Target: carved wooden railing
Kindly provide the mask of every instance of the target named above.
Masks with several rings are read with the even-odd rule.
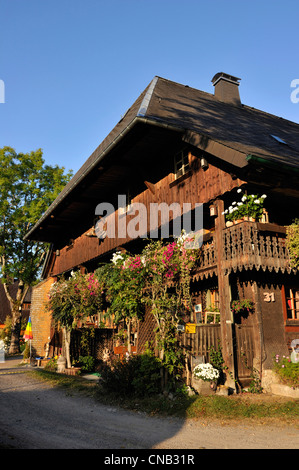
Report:
[[[215,239],[210,235],[205,238],[201,247],[199,251],[198,266],[195,273],[194,278],[197,280],[201,279],[206,278],[213,275],[213,274],[217,274],[217,259],[216,252]]]
[[[265,224],[246,221],[240,223],[224,229],[223,232],[223,268],[226,273],[233,271],[242,270],[261,269],[264,271],[286,272],[291,273],[292,269],[290,265],[289,253],[285,243],[286,233],[285,227],[280,226],[273,224]]]

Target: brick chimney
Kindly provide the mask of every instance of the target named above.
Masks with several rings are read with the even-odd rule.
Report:
[[[239,92],[239,81],[242,79],[220,72],[215,75],[212,79],[212,82],[214,86],[214,96],[221,101],[233,104],[241,107],[241,102]]]

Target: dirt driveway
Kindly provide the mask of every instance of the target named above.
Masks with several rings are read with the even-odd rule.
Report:
[[[299,449],[299,431],[294,426],[274,426],[242,424],[235,425],[223,425],[213,422],[158,418],[150,417],[141,413],[133,412],[102,405],[90,398],[67,395],[64,391],[53,388],[49,384],[41,382],[30,376],[22,369],[0,369],[0,448],[25,449]]]

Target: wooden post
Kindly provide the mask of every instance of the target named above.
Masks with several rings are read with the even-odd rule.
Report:
[[[223,231],[225,228],[225,216],[222,214],[224,210],[224,204],[223,200],[219,199],[213,203],[216,209],[215,230],[215,238],[217,258],[218,272],[219,305],[220,311],[221,341],[223,358],[228,369],[226,373],[226,385],[234,389],[236,388],[235,377],[234,353],[233,338],[233,317],[230,306],[231,294],[229,280],[229,274],[225,274],[224,269],[224,248]]]

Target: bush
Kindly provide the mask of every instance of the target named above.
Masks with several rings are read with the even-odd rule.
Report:
[[[79,356],[79,364],[77,364],[80,368],[81,366],[81,370],[86,372],[90,372],[94,371],[95,365],[95,361],[93,357],[91,356]]]
[[[118,360],[112,364],[111,368],[105,368],[102,373],[103,386],[107,391],[116,393],[122,395],[128,395],[145,396],[155,394],[161,392],[160,381],[160,375],[161,363],[159,359],[148,353],[132,356],[127,360]]]
[[[57,369],[57,356],[56,356],[53,358],[49,359],[44,368],[44,369],[48,371],[55,372]]]
[[[283,356],[275,355],[274,367],[273,369],[281,381],[283,383],[292,387],[299,387],[299,363],[292,363],[290,358],[287,356]]]

